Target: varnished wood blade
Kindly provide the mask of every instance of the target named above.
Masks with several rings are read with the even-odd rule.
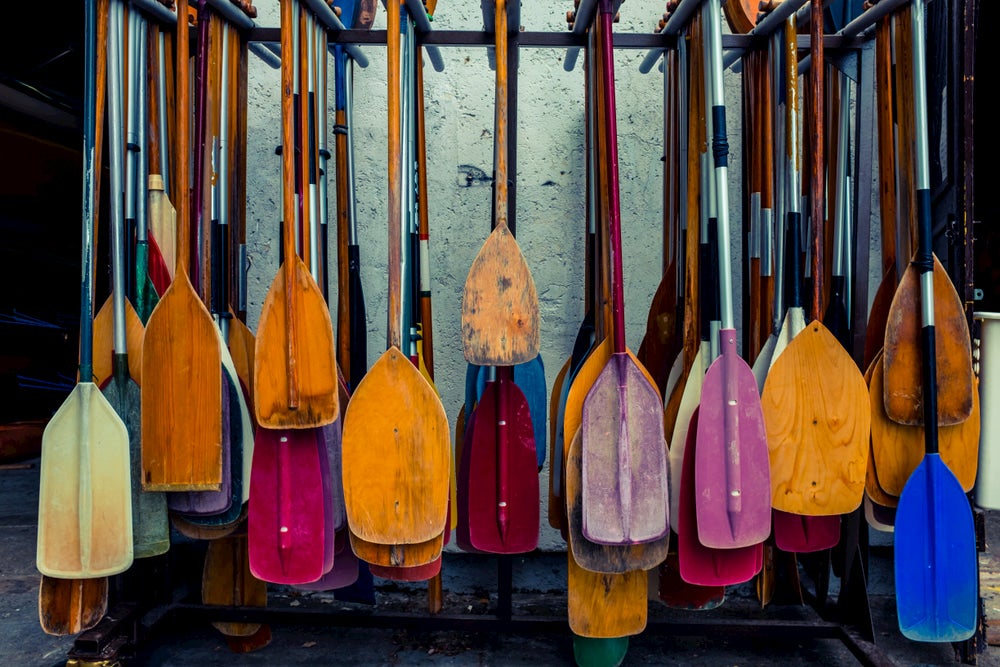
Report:
[[[538,298],[533,278],[517,242],[505,223],[500,223],[490,234],[473,262],[466,280],[462,302],[462,336],[465,359],[471,363],[487,366],[510,366],[529,361],[538,355],[540,346],[540,322]]]
[[[611,574],[590,572],[577,565],[571,549],[567,551],[568,567],[568,612],[570,629],[577,635],[592,638],[607,638],[624,637],[641,633],[646,627],[648,609],[647,596],[647,574],[645,570],[636,570],[621,574]]]
[[[562,523],[563,510],[561,494],[557,495],[555,481],[556,477],[562,475],[561,465],[562,457],[556,455],[556,448],[562,449],[563,443],[557,437],[557,428],[559,420],[559,409],[560,399],[567,376],[569,372],[572,359],[568,357],[554,380],[549,399],[549,452],[548,457],[549,465],[547,517],[549,525],[555,529],[559,529]]]
[[[203,569],[201,595],[203,604],[210,605],[241,606],[254,606],[265,607],[267,603],[267,588],[265,582],[252,575],[249,565],[248,536],[244,533],[210,541],[207,548]],[[244,637],[251,636],[259,631],[261,624],[255,623],[223,622],[213,622],[213,626],[225,635]]]
[[[792,340],[775,362],[768,375],[762,399],[768,442],[773,508],[792,513],[821,516],[848,513],[860,506],[863,495],[871,419],[864,378],[851,357],[832,334],[820,321],[814,320]]]
[[[443,534],[439,534],[424,542],[407,544],[380,544],[367,541],[350,531],[350,543],[351,547],[358,558],[372,565],[384,567],[407,568],[417,568],[429,565],[440,558],[443,545]]]
[[[388,349],[368,372],[351,397],[345,416],[342,449],[345,503],[352,533],[367,541],[388,545],[426,542],[443,532],[446,525],[450,487],[450,429],[440,398],[406,355],[394,346]]]
[[[150,491],[198,491],[219,490],[222,479],[222,377],[221,354],[216,325],[205,306],[194,290],[186,273],[180,272],[158,304],[147,322],[143,345],[142,433],[143,489]]]
[[[74,635],[94,627],[106,614],[108,602],[108,577],[76,579],[62,579],[43,575],[40,582],[38,607],[40,624],[43,631],[48,634],[58,636]]]
[[[111,376],[113,372],[112,364],[114,355],[113,332],[113,294],[108,297],[94,318],[93,373],[93,382],[99,386],[103,386]],[[143,343],[145,328],[130,302],[126,298],[125,303],[126,331],[126,352],[128,356],[129,376],[141,386]],[[90,381],[87,377],[82,381]]]
[[[297,255],[288,260],[293,262],[294,285],[286,285],[287,266],[279,269],[265,299],[256,335],[253,372],[255,411],[258,423],[265,428],[312,428],[331,424],[339,415],[338,380],[332,323],[328,307],[322,293],[305,264]],[[295,311],[289,314],[290,303]]]
[[[923,423],[923,381],[921,375],[922,365],[920,277],[919,270],[910,264],[904,273],[893,299],[887,319],[883,359],[885,412],[889,418],[902,424],[919,425]],[[935,255],[933,273],[935,345],[937,364],[937,401],[939,426],[949,426],[961,423],[969,418],[973,409],[971,338],[962,302],[944,267]]]
[[[128,432],[123,422],[94,383],[78,383],[47,424],[43,434],[40,473],[36,567],[44,575],[62,578],[97,578],[120,573],[128,569],[133,561],[131,478]]]

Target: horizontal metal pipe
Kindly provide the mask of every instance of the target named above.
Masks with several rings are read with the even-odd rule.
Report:
[[[177,21],[176,12],[168,8],[157,0],[130,0],[131,4],[147,14],[152,18],[166,25],[176,26]]]
[[[273,69],[280,69],[281,62],[279,57],[269,48],[263,42],[250,42],[247,49],[259,57],[262,61]]]
[[[251,18],[244,12],[237,7],[234,3],[229,0],[207,0],[207,4],[211,6],[220,15],[233,25],[243,30],[248,30],[254,28],[255,24]]]
[[[331,8],[322,0],[302,0],[324,25],[330,33],[335,34],[346,30],[346,28]],[[352,45],[346,45],[345,49],[349,54],[361,67],[366,67],[368,63],[367,57],[356,47]]]

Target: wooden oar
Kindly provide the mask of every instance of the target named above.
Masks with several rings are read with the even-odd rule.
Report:
[[[402,350],[401,231],[402,176],[400,160],[401,8],[397,5],[388,10],[389,111],[388,115],[389,159],[388,291],[389,295],[387,349],[365,376],[352,395],[344,421],[343,456],[345,499],[351,533],[364,541],[385,545],[392,551],[405,551],[407,545],[423,543],[441,537],[447,521],[450,468],[450,441],[447,416],[436,392]]]
[[[924,3],[918,0],[912,6],[914,97],[917,160],[916,164],[918,248],[910,268],[919,272],[920,337],[921,343],[919,357],[925,437],[925,458],[909,479],[901,495],[895,518],[894,561],[897,613],[901,633],[907,638],[919,641],[954,642],[970,638],[976,631],[979,608],[976,539],[970,502],[958,481],[942,460],[937,445],[939,408],[936,400],[947,388],[938,371],[938,363],[947,361],[936,349],[937,316],[941,311],[936,308],[935,267],[932,246],[927,119],[927,99],[924,69],[925,57]],[[890,352],[887,330],[886,356]]]
[[[254,377],[255,410],[259,424],[267,428],[312,428],[332,423],[339,414],[336,359],[331,318],[323,294],[303,260],[295,253],[295,200],[288,195],[284,202],[283,262],[266,296],[257,330]],[[282,113],[284,132],[282,158],[287,190],[294,173],[293,97],[292,93],[294,73],[291,58],[282,59]]]
[[[39,588],[39,616],[40,626],[46,634],[58,636],[74,635],[90,629],[97,625],[107,612],[108,604],[108,577],[76,579],[64,579],[42,575]]]
[[[722,354],[710,366],[705,376],[699,408],[695,475],[699,540],[706,546],[718,548],[734,548],[763,542],[770,533],[770,483],[767,455],[767,442],[756,381],[750,368],[738,354],[733,309],[729,239],[728,162],[723,85],[721,26],[715,15],[708,13],[704,19],[708,37],[705,41],[708,65],[706,78],[712,115],[712,145],[718,224],[721,313],[720,341]],[[711,3],[706,3],[705,11],[710,13]]]
[[[149,273],[158,297],[165,293],[175,273],[176,263],[176,213],[167,195],[170,170],[168,150],[170,139],[167,135],[168,121],[166,71],[168,64],[165,60],[165,36],[159,27],[150,29],[150,38],[147,48],[152,55],[148,72],[150,140],[149,144],[148,211],[148,225]],[[146,323],[150,313],[144,313]]]
[[[188,273],[190,254],[190,212],[187,188],[177,187],[178,215],[177,274],[151,315],[147,325],[143,346],[143,375],[145,379],[142,396],[143,490],[195,491],[218,490],[222,479],[222,398],[220,389],[222,382],[221,354],[216,326],[210,314],[192,286]],[[188,85],[188,33],[180,28],[177,32],[177,154],[183,158],[176,160],[177,172],[174,183],[188,183],[189,126]],[[177,16],[187,16],[187,1],[179,0]]]
[[[920,271],[911,260],[902,276],[888,313],[884,344],[884,391],[885,411],[889,418],[902,424],[919,425],[923,423],[923,386],[920,376],[922,345],[920,338],[921,325],[918,316],[920,300]],[[972,394],[971,338],[962,302],[946,270],[934,255],[932,262],[935,315],[935,327],[940,333],[936,340],[935,354],[938,362],[938,424],[944,427],[966,422],[972,412]],[[901,146],[909,143],[906,125],[901,125],[899,142]],[[920,76],[918,61],[909,63],[914,82]],[[904,166],[912,163],[900,155],[900,169],[912,175]],[[906,48],[899,49],[899,58],[906,58]],[[909,220],[905,210],[901,210],[901,220]],[[902,94],[908,94],[910,88],[904,88]],[[907,115],[902,113],[902,121],[907,120]],[[907,83],[900,77],[901,85]]]
[[[122,160],[125,150],[122,119],[122,77],[124,4],[113,0],[110,11],[112,16],[108,45],[108,89],[111,214],[112,303],[114,337],[112,375],[103,392],[128,430],[131,479],[133,554],[136,559],[163,554],[169,549],[170,541],[166,494],[141,491],[141,392],[138,384],[130,375],[126,330],[125,245],[125,228],[122,179],[125,174]],[[130,38],[138,39],[134,32]]]
[[[610,2],[607,11],[600,13],[603,44],[601,64],[603,72],[610,188],[609,215],[609,250],[612,260],[613,355],[594,382],[582,406],[581,475],[582,531],[588,540],[604,544],[641,544],[669,537],[668,484],[666,446],[663,430],[662,398],[625,343],[623,270],[621,252],[621,231],[613,51]]]
[[[265,607],[267,603],[267,589],[266,582],[254,576],[250,570],[248,551],[248,536],[244,533],[238,533],[230,536],[209,541],[204,560],[201,593],[202,604],[244,607]],[[252,636],[260,630],[263,624],[215,621],[211,624],[226,636],[239,637]]]
[[[96,189],[95,154],[97,79],[97,2],[92,0],[85,5],[85,40],[82,223],[83,227],[80,332],[80,381],[46,425],[42,440],[36,557],[36,567],[43,575],[61,578],[95,578],[123,572],[131,566],[133,559],[131,488],[128,431],[111,405],[92,381],[93,258]]]

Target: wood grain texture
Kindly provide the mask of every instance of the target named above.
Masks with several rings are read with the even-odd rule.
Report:
[[[259,424],[267,428],[311,428],[327,425],[336,420],[340,411],[338,392],[334,336],[329,310],[323,295],[304,262],[295,255],[285,260],[293,263],[294,286],[286,285],[288,271],[279,269],[265,298],[255,340],[253,381],[255,413]],[[297,381],[293,389],[290,382],[290,369],[294,366]],[[290,392],[297,392],[297,406],[291,405]],[[294,325],[289,327],[289,307]],[[295,297],[288,302],[291,291]]]
[[[239,381],[248,395],[247,405],[255,405],[253,390],[254,386],[253,379],[253,373],[256,343],[254,334],[249,328],[244,321],[240,319],[231,311],[228,346]]]
[[[898,423],[914,426],[923,424],[922,353],[920,278],[919,270],[911,264],[903,274],[889,310],[884,343],[884,403],[887,416]],[[967,421],[973,410],[973,377],[970,334],[962,301],[943,266],[935,255],[933,273],[935,345],[937,364],[937,401],[939,426],[950,426]]]
[[[429,565],[440,558],[443,545],[443,533],[439,534],[424,542],[405,544],[380,544],[365,540],[354,533],[350,531],[350,541],[351,547],[358,558],[370,564],[385,567],[408,568],[416,568]]]
[[[250,572],[247,535],[243,533],[209,541],[203,566],[201,596],[202,603],[208,605],[241,606],[252,606],[263,607],[267,606],[267,587],[265,582],[257,578]],[[253,635],[259,631],[261,624],[253,623],[225,622],[216,621],[211,624],[224,635],[244,637]]]
[[[113,293],[102,305],[93,319],[93,382],[101,387],[112,376],[114,351],[113,334]],[[126,333],[126,349],[130,378],[141,386],[143,346],[145,328],[130,302],[126,298],[125,303]]]
[[[96,578],[120,573],[129,568],[133,561],[131,482],[128,433],[124,424],[105,397],[93,383],[78,383],[48,423],[43,434],[40,473],[36,567],[44,575],[62,578]]]
[[[756,26],[757,20],[759,2],[752,0],[725,0],[723,3],[723,9],[724,15],[731,30],[737,34],[747,34]]]
[[[466,280],[462,301],[462,336],[465,360],[480,365],[514,365],[532,360],[540,351],[540,320],[535,283],[519,246],[505,223],[496,225],[474,260]]]
[[[645,570],[636,570],[621,574],[593,573],[582,568],[576,563],[571,548],[567,551],[568,569],[568,615],[570,628],[575,635],[594,638],[612,638],[639,634],[645,629],[647,620],[647,574]]]
[[[365,540],[382,544],[411,544],[429,541],[445,529],[450,488],[450,438],[448,421],[438,395],[409,359],[397,347],[390,347],[367,373],[350,400],[344,421],[343,446],[344,491],[349,524],[353,533]]]
[[[773,507],[787,512],[811,515],[848,514],[859,506],[863,496],[871,420],[867,387],[855,363],[831,333],[819,322],[814,320],[792,340],[775,362],[766,380],[762,400],[769,452]]]
[[[923,426],[908,426],[894,421],[886,414],[882,400],[884,379],[883,365],[880,361],[875,363],[870,386],[872,425],[871,438],[874,463],[879,485],[886,494],[900,496],[910,476],[923,460],[925,455],[925,435]],[[972,491],[977,475],[980,426],[980,411],[978,385],[977,379],[974,383],[972,413],[964,422],[951,426],[941,426],[938,430],[938,447],[942,459],[955,475],[965,492]]]
[[[63,579],[42,575],[39,588],[38,609],[41,628],[47,634],[57,636],[74,635],[94,627],[104,616],[107,610],[108,598],[108,577],[76,579]]]
[[[566,497],[569,543],[576,563],[585,570],[599,573],[622,574],[635,570],[648,570],[658,567],[666,558],[670,541],[670,532],[656,540],[641,544],[608,545],[591,542],[583,533],[583,502],[582,498],[583,470],[582,426],[574,435],[566,462]]]
[[[866,497],[878,504],[895,507],[898,502],[898,497],[887,494],[881,486],[878,479],[874,456],[874,444],[870,439],[869,448],[868,463],[866,472],[865,491]],[[871,397],[871,385],[876,366],[880,365],[882,352],[880,347],[874,359],[866,368],[864,377],[869,389],[869,394]],[[878,416],[875,409],[872,409],[872,432],[874,433]]]

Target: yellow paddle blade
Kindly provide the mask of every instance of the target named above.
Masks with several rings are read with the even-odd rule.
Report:
[[[501,223],[492,231],[473,262],[466,280],[462,302],[462,335],[465,359],[472,364],[492,366],[511,366],[532,360],[538,355],[540,346],[540,319],[537,293],[533,279],[518,244],[505,223]]]
[[[286,285],[287,266],[280,267],[266,297],[257,330],[253,371],[255,411],[259,425],[268,428],[313,428],[333,423],[339,415],[338,379],[332,323],[327,305],[322,293],[306,266],[298,256],[292,256],[295,285]]]
[[[391,346],[366,374],[351,397],[344,420],[342,448],[345,502],[351,531],[363,540],[380,544],[411,544],[429,541],[445,529],[451,474],[451,447],[448,420],[438,395],[409,359],[397,347]]]
[[[249,568],[248,539],[247,534],[238,534],[209,541],[203,566],[201,595],[203,604],[231,606],[254,606],[265,607],[267,603],[267,587],[265,582],[254,577]],[[249,636],[255,634],[262,625],[257,623],[213,622],[213,626],[227,636]]]
[[[216,324],[193,288],[186,273],[177,276],[150,315],[144,339],[142,409],[142,443],[143,489],[149,491],[219,491],[222,479],[222,377],[221,354]]]
[[[883,355],[885,412],[889,418],[901,424],[923,425],[921,316],[920,281],[919,271],[911,264],[906,269],[894,296],[887,320]],[[971,417],[973,401],[971,339],[962,303],[944,267],[934,255],[933,285],[934,297],[935,354],[937,362],[937,401],[939,426],[949,426],[961,423]]]
[[[356,556],[367,563],[387,567],[416,567],[430,564],[440,557],[443,546],[443,533],[425,542],[410,544],[379,544],[366,541],[349,531],[352,548]]]
[[[775,360],[767,377],[761,399],[768,441],[773,508],[788,512],[817,516],[849,513],[860,506],[863,498],[871,422],[867,386],[854,361],[833,335],[821,322],[815,320],[794,338]]]
[[[620,574],[595,573],[583,569],[576,563],[571,549],[567,549],[568,571],[568,614],[570,628],[574,634],[585,637],[600,638],[612,638],[639,634],[645,629],[648,609],[647,594],[647,574],[645,570],[635,570]]]
[[[884,390],[884,357],[880,357],[874,364],[870,388],[872,423],[871,431],[872,451],[879,484],[884,492],[896,496],[900,496],[907,481],[925,457],[925,436],[923,427],[903,425],[891,420],[886,413],[882,399]],[[974,378],[973,404],[970,418],[958,424],[938,427],[938,447],[942,460],[956,476],[964,491],[972,491],[977,476],[980,424],[978,380]]]
[[[114,352],[113,333],[113,293],[104,303],[94,318],[93,327],[93,382],[101,387],[112,374],[112,364]],[[126,351],[128,356],[129,376],[141,387],[143,344],[145,328],[130,302],[126,299],[125,304],[126,330]],[[92,379],[82,378],[86,382]]]
[[[130,567],[133,561],[131,475],[128,432],[124,424],[95,383],[78,383],[48,423],[43,434],[41,456],[36,567],[44,575],[66,579],[96,578],[121,573]]]

